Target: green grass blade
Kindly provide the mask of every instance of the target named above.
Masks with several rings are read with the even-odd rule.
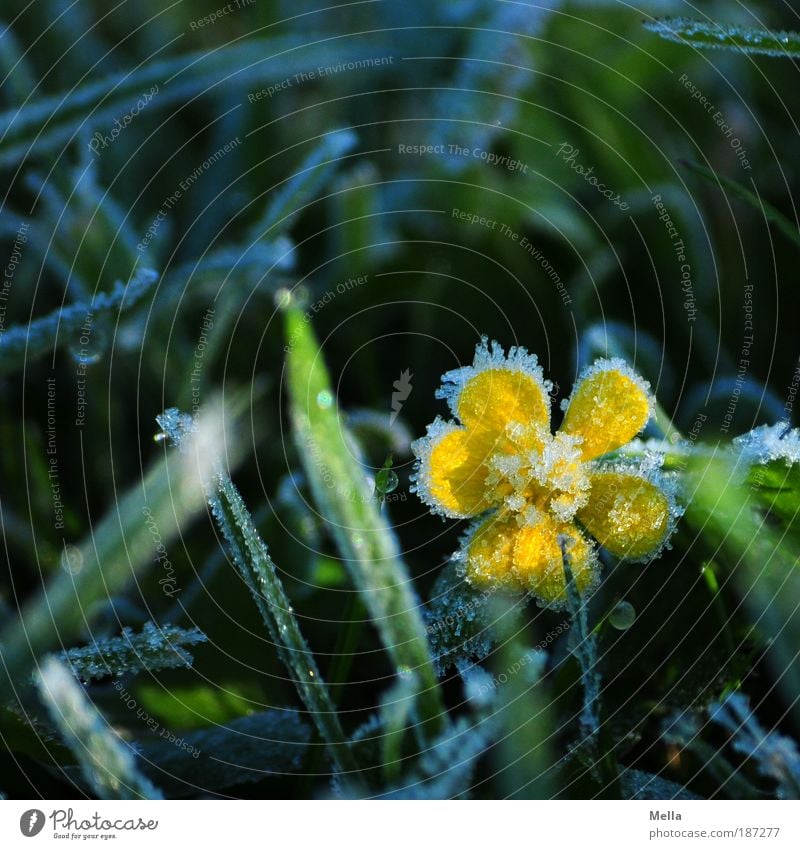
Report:
[[[162,793],[138,771],[132,750],[114,731],[88,698],[65,665],[54,657],[47,657],[36,674],[38,691],[61,735],[80,765],[86,779],[100,799],[162,799]]]
[[[775,57],[800,57],[800,33],[789,31],[770,31],[762,28],[704,22],[682,17],[678,17],[645,22],[644,27],[665,39],[685,45],[707,49],[729,49],[748,54],[757,54]]]
[[[680,164],[719,188],[721,186],[730,190],[733,194],[753,207],[771,223],[775,224],[781,232],[797,245],[800,246],[800,231],[787,217],[773,206],[751,191],[737,182],[697,163],[680,159]]]
[[[285,303],[287,368],[291,418],[297,447],[318,508],[329,524],[341,555],[397,669],[414,671],[419,681],[418,708],[424,734],[429,736],[441,731],[444,720],[441,695],[431,658],[422,617],[396,539],[389,528],[363,472],[354,458],[355,447],[346,435],[346,430],[335,404],[328,374],[309,320],[294,303]]]

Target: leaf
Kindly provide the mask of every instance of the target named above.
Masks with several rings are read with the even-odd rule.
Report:
[[[312,654],[302,634],[266,545],[261,538],[239,493],[228,475],[219,471],[208,491],[207,499],[213,515],[225,538],[237,567],[253,597],[281,660],[291,673],[294,686],[308,710],[334,761],[341,771],[355,770],[355,763],[336,711]],[[194,431],[196,425],[191,416],[171,407],[156,418],[169,439],[184,452],[188,435]]]
[[[295,710],[288,709],[274,709],[235,719],[226,725],[188,732],[170,741],[166,739],[142,744],[139,755],[139,768],[160,785],[170,797],[189,796],[299,771],[307,755],[312,729]]]
[[[79,302],[58,309],[48,315],[33,321],[28,326],[13,326],[0,336],[0,375],[20,370],[32,361],[67,344],[75,344],[84,323],[97,321],[99,314],[132,308],[152,287],[159,277],[153,270],[140,269],[127,285],[118,281],[109,293],[102,292],[95,295],[87,302]]]
[[[426,628],[438,674],[443,676],[451,666],[483,660],[490,652],[497,639],[490,605],[491,591],[478,589],[458,575],[454,564],[450,563],[442,570],[433,587],[425,618]]]
[[[77,760],[86,779],[100,799],[160,799],[163,795],[137,768],[133,751],[113,730],[87,697],[66,666],[55,657],[48,657],[43,662],[36,675],[38,691],[61,735]]]
[[[680,164],[717,187],[721,186],[728,189],[736,196],[750,205],[769,222],[775,224],[781,232],[797,245],[800,245],[800,232],[795,224],[790,221],[784,214],[757,194],[739,183],[700,164],[685,160],[679,160]]]
[[[207,637],[198,628],[184,629],[171,625],[158,626],[152,622],[146,622],[141,633],[135,634],[131,628],[124,628],[121,636],[95,640],[91,645],[70,649],[61,653],[61,658],[76,676],[85,682],[113,675],[119,675],[170,668],[191,667],[194,658],[183,646],[190,646],[207,641]]]
[[[797,518],[800,505],[795,503],[784,529],[775,529],[767,519],[762,503],[763,491],[742,485],[752,470],[747,460],[739,451],[719,450],[712,457],[690,456],[685,490],[692,495],[688,500],[685,516],[690,528],[704,535],[707,546],[718,548],[720,561],[726,565],[751,619],[762,633],[774,635],[766,648],[765,660],[772,668],[789,704],[798,712],[796,695],[800,688],[800,659],[797,654],[797,646],[800,641],[800,609],[795,601],[800,595],[800,571],[797,567]]]
[[[290,295],[285,295],[282,304],[285,310],[289,404],[295,442],[318,509],[328,523],[340,553],[387,650],[398,670],[415,672],[419,681],[418,702],[422,735],[430,736],[440,732],[444,722],[442,699],[429,651],[423,622],[406,567],[401,558],[397,542],[381,512],[357,457],[359,453],[338,412],[326,367],[307,316],[302,313]]]
[[[800,33],[789,31],[772,31],[760,28],[698,21],[683,17],[676,17],[644,22],[644,27],[665,39],[689,46],[710,49],[731,49],[747,54],[758,54],[776,57],[800,57]]]

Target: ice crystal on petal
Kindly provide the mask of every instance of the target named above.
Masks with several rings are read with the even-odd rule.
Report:
[[[552,392],[552,383],[544,378],[542,369],[535,354],[529,354],[526,348],[515,346],[510,348],[507,357],[503,348],[496,340],[489,343],[488,336],[481,336],[481,342],[477,345],[473,364],[448,371],[442,377],[443,385],[436,392],[436,397],[446,401],[453,415],[458,415],[458,402],[461,392],[466,384],[479,373],[495,368],[526,374],[533,378],[547,396]]]

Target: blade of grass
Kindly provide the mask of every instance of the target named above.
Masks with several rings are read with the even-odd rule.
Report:
[[[341,159],[355,147],[357,142],[357,135],[350,131],[336,131],[323,136],[315,148],[300,165],[296,173],[285,180],[281,188],[274,187],[266,192],[272,198],[260,219],[250,229],[250,238],[255,241],[270,235],[272,229],[278,226],[278,232],[284,232],[288,227],[286,219],[316,197],[331,178]]]
[[[268,549],[257,530],[238,490],[225,472],[219,470],[207,490],[207,499],[213,515],[230,549],[234,562],[252,595],[280,659],[293,676],[292,681],[325,743],[336,766],[342,772],[356,772],[358,767],[323,678],[320,673],[313,655],[301,632]],[[180,413],[173,408],[158,417],[159,424],[170,439],[184,451],[187,433],[191,433],[193,422],[190,416]]]
[[[644,27],[665,39],[689,46],[707,49],[729,49],[748,54],[757,54],[775,57],[795,58],[800,56],[800,33],[789,31],[772,31],[760,28],[699,21],[683,17],[676,17],[644,22]]]
[[[131,307],[149,291],[159,277],[153,270],[141,269],[127,285],[118,281],[110,292],[96,294],[90,301],[74,303],[35,320],[25,326],[14,326],[0,336],[0,375],[21,370],[25,364],[48,353],[53,353],[58,347],[75,342],[81,327],[86,321],[87,317],[117,309],[123,310]]]
[[[138,771],[132,749],[115,734],[106,720],[87,697],[66,666],[56,658],[48,657],[43,662],[36,677],[39,694],[66,743],[79,763],[86,779],[100,799],[162,799],[162,793]]]
[[[698,163],[685,160],[678,160],[680,164],[717,187],[723,187],[728,189],[736,196],[750,205],[781,231],[786,236],[797,245],[800,246],[800,231],[783,213],[741,184]]]
[[[282,301],[285,317],[287,363],[286,367],[291,419],[296,443],[317,507],[328,522],[341,555],[388,652],[399,671],[410,670],[419,678],[418,707],[422,733],[428,738],[440,732],[444,723],[442,699],[430,654],[423,620],[396,540],[380,511],[367,480],[354,456],[358,450],[353,440],[349,438],[333,398],[329,377],[308,318],[288,294]]]

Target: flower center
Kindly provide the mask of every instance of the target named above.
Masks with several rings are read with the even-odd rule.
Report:
[[[590,486],[589,478],[580,453],[580,438],[562,433],[552,434],[542,426],[511,423],[506,427],[504,438],[498,442],[488,464],[490,471],[486,479],[491,501],[518,515],[521,523],[534,519],[539,512],[547,511],[560,521],[566,522],[572,520],[578,510],[587,503]]]

